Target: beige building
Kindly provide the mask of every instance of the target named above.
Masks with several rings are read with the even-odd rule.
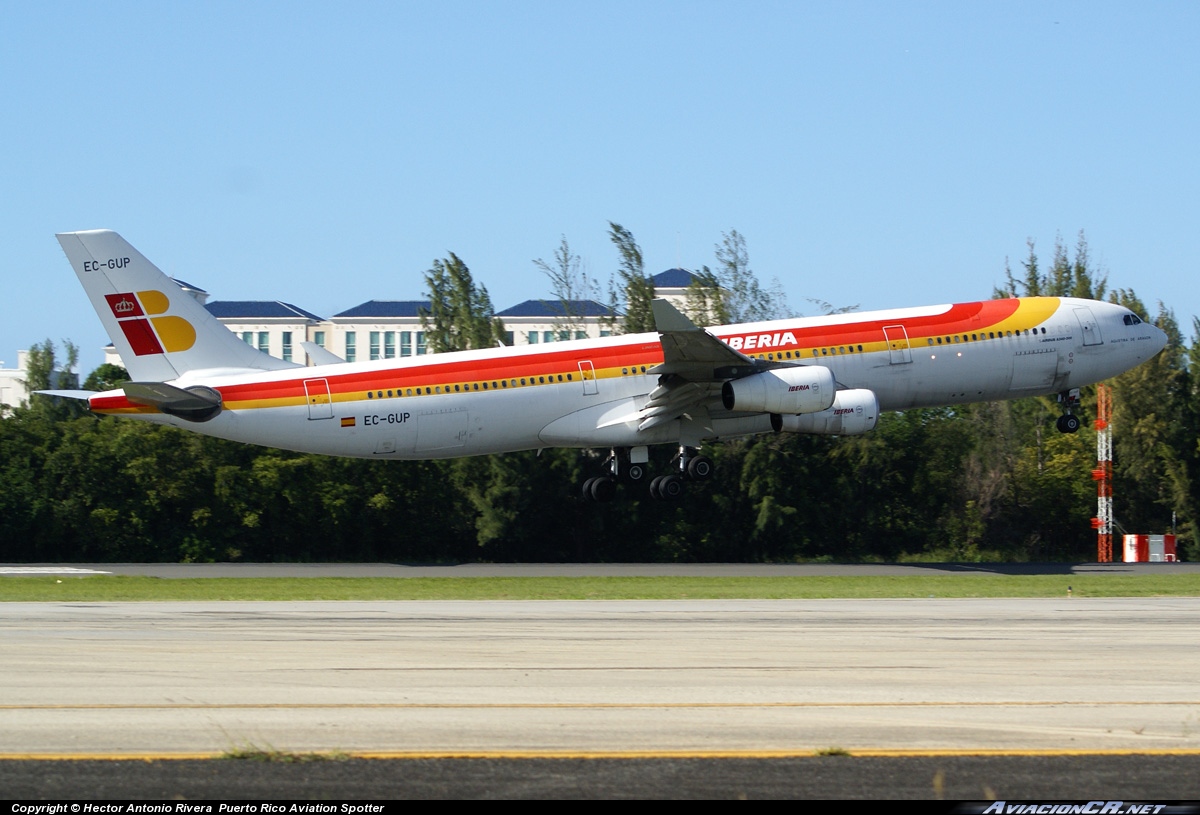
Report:
[[[300,343],[311,342],[347,362],[408,357],[426,354],[425,334],[420,311],[428,309],[429,301],[370,300],[326,319],[292,304],[279,301],[208,301],[208,292],[176,280],[228,328],[253,347],[278,358],[314,365]],[[614,321],[609,307],[594,300],[571,301],[569,305],[555,299],[525,301],[495,314],[505,323],[507,345],[541,344],[569,339],[598,338],[612,334]],[[654,276],[656,293],[682,308],[693,274],[683,269],[671,269]],[[106,348],[105,362],[122,364],[112,344]]]

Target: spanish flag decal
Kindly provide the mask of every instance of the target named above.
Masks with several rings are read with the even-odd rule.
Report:
[[[354,427],[356,423],[355,417],[346,417],[341,419],[341,427]]]

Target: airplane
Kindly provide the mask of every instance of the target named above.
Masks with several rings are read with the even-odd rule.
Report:
[[[703,482],[713,475],[713,461],[699,452],[704,443],[765,433],[853,435],[872,431],[881,412],[1057,394],[1063,409],[1058,430],[1078,431],[1079,389],[1120,374],[1150,359],[1166,346],[1167,334],[1120,305],[1070,297],[1027,297],[700,328],[664,299],[652,302],[657,332],[349,363],[328,354],[312,367],[271,357],[242,341],[114,231],[65,232],[56,236],[133,380],[107,392],[45,391],[52,395],[86,399],[95,413],[160,423],[240,442],[335,456],[402,460],[451,458],[556,447],[611,449],[603,471],[582,484],[585,500],[612,501],[619,483],[647,481],[650,445],[678,445],[670,471],[648,480],[652,499],[679,500],[689,481]]]

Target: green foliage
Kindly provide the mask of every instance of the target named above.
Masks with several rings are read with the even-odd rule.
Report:
[[[446,260],[434,260],[432,268],[425,275],[430,301],[429,312],[422,311],[421,317],[429,353],[436,353],[493,347],[504,340],[504,325],[496,318],[486,287],[476,286],[469,269],[453,252]]]
[[[725,599],[906,598],[1051,597],[1064,598],[1070,585],[1073,597],[1129,597],[1164,596],[1195,597],[1200,595],[1200,576],[1195,573],[1027,575],[980,572],[925,572],[901,575],[730,577],[517,577],[263,578],[242,577],[164,579],[128,576],[46,577],[7,577],[0,582],[0,602],[96,602],[237,600],[242,601],[510,600]]]
[[[631,232],[615,222],[609,222],[609,236],[619,254],[618,279],[624,295],[625,313],[621,326],[622,333],[640,333],[653,331],[655,327],[651,304],[656,294],[652,280],[645,275],[642,252]]]
[[[724,322],[735,323],[760,321],[785,318],[789,313],[786,303],[786,293],[777,280],[769,290],[763,289],[754,273],[750,268],[745,238],[734,228],[729,233],[722,233],[722,242],[714,246],[717,267],[715,274],[723,293]]]
[[[697,326],[704,327],[731,323],[726,303],[725,294],[715,273],[706,266],[695,273],[692,281],[687,288],[684,307],[684,312]]]
[[[104,363],[91,372],[81,387],[85,390],[101,392],[113,389],[123,382],[129,381],[130,378],[125,368],[111,363]]]
[[[1060,236],[1056,236],[1053,262],[1049,270],[1042,271],[1035,249],[1035,241],[1031,238],[1027,240],[1028,258],[1022,262],[1025,272],[1021,280],[1017,280],[1006,261],[1006,285],[994,290],[993,297],[1044,296],[1068,296],[1099,300],[1104,299],[1107,288],[1107,277],[1092,266],[1085,232],[1081,230],[1077,239],[1074,258],[1072,259]]]
[[[240,445],[153,424],[85,415],[61,401],[40,400],[0,418],[0,561],[153,561],[632,562],[757,562],[919,560],[1093,560],[1095,430],[1065,436],[1053,429],[1060,410],[1053,400],[1042,398],[885,414],[871,434],[841,438],[781,434],[725,443],[704,451],[717,465],[712,481],[690,485],[682,502],[650,501],[646,484],[621,486],[613,504],[585,502],[578,488],[587,477],[604,473],[605,451],[550,450],[444,461],[394,462],[332,458]],[[1155,321],[1171,338],[1163,354],[1114,380],[1116,518],[1130,532],[1177,531],[1185,558],[1200,559],[1200,322],[1188,347],[1172,314],[1160,306]],[[476,286],[465,264],[452,254],[428,271],[430,347],[445,350],[493,345],[498,331],[486,290]],[[1030,242],[1023,280],[1008,279],[1012,292],[1098,296],[1108,289],[1092,268],[1082,234],[1072,259],[1058,241],[1053,265],[1044,272]],[[649,330],[651,286],[642,272],[640,250],[629,232],[613,222],[610,235],[619,251],[630,309],[627,330]],[[721,275],[705,269],[697,295],[706,316],[720,319],[729,306]],[[717,249],[727,275],[749,274],[743,238],[733,231]],[[33,349],[34,387],[45,387],[57,361],[50,341]],[[110,389],[126,376],[120,368],[102,366],[87,378],[88,389]],[[575,275],[577,262],[564,238],[551,271]],[[669,471],[673,449],[665,445],[651,449],[651,473]],[[1109,297],[1143,315],[1146,310],[1133,291],[1117,289]],[[1094,394],[1084,393],[1084,414],[1094,412]]]
[[[553,264],[539,258],[533,264],[548,277],[551,285],[551,292],[559,306],[561,314],[554,322],[556,330],[573,339],[577,332],[585,331],[587,312],[580,304],[588,300],[598,300],[600,296],[599,285],[584,270],[580,256],[572,252],[566,237],[562,236],[559,247],[555,251]],[[615,322],[615,309],[602,321],[611,330]]]
[[[65,419],[82,415],[86,411],[77,401],[35,393],[39,391],[54,389],[74,389],[78,387],[78,378],[74,371],[78,358],[78,347],[64,340],[66,358],[60,365],[54,343],[49,339],[41,343],[34,343],[27,352],[25,370],[25,388],[29,396],[28,408],[50,419]]]

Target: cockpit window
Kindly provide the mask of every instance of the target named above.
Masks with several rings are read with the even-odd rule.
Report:
[[[1127,313],[1123,318],[1124,324],[1129,326],[1142,324],[1140,323],[1144,322],[1137,316],[1131,313]]]

